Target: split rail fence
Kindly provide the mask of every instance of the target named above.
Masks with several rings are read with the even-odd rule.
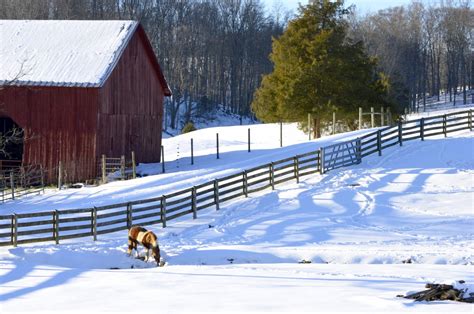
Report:
[[[119,176],[115,176],[116,179],[127,180],[125,179],[136,178],[136,169],[135,154],[133,150],[131,153],[131,159],[129,160],[126,159],[125,154],[118,158],[110,157],[106,157],[106,155],[102,155],[99,161],[98,166],[98,171],[100,174],[100,182],[103,184],[107,183],[109,176],[117,172],[121,172]]]
[[[128,229],[134,224],[144,225],[161,224],[165,228],[168,221],[190,214],[195,219],[199,211],[211,207],[219,210],[222,203],[266,189],[274,189],[276,185],[292,180],[299,182],[300,178],[317,173],[323,174],[331,170],[360,163],[363,157],[376,153],[381,155],[383,150],[395,145],[402,146],[404,142],[417,139],[423,140],[428,137],[466,130],[472,131],[472,110],[460,112],[406,122],[393,126],[383,128],[355,139],[320,148],[318,150],[269,163],[172,193],[148,199],[97,207],[4,215],[0,215],[0,246],[16,245],[35,242],[54,241],[58,243],[62,240],[83,237],[93,237],[94,241],[100,235]]]
[[[0,194],[2,202],[13,199],[32,194],[37,194],[44,192],[45,184],[45,172],[41,165],[31,165],[26,167],[13,167],[7,170],[0,171]]]

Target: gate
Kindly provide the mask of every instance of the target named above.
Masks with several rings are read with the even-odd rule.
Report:
[[[356,139],[335,144],[321,148],[321,172],[324,173],[331,170],[355,164],[359,164],[361,161],[361,144],[360,139]]]

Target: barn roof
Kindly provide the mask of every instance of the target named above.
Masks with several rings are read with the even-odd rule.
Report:
[[[50,20],[0,20],[0,80],[0,84],[12,83],[16,85],[39,86],[96,87],[102,86],[114,68],[137,27],[142,29],[136,21]],[[169,89],[161,73],[160,74],[164,90]],[[160,72],[162,71],[154,57],[155,68]],[[147,42],[148,46],[151,50],[151,45]]]

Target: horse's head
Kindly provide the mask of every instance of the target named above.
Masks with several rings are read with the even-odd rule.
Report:
[[[154,246],[156,247],[152,247],[152,255],[155,260],[157,264],[157,266],[160,266],[160,250],[158,245]]]

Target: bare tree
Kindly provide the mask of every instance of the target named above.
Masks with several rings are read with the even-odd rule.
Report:
[[[435,96],[439,99],[441,90],[449,93],[451,101],[455,104],[457,91],[462,90],[464,103],[467,101],[467,89],[472,88],[474,55],[473,30],[474,13],[470,0],[447,0],[425,6],[420,2],[415,1],[407,6],[390,8],[362,17],[355,16],[351,21],[352,29],[352,36],[364,42],[369,53],[378,58],[381,70],[386,73],[396,91],[395,95],[399,104],[414,111],[426,106],[427,96]]]
[[[9,159],[13,157],[11,153],[8,148],[12,145],[22,145],[25,140],[25,133],[23,129],[15,125],[11,126],[13,127],[4,132],[0,132],[0,159]],[[6,88],[17,85],[21,78],[28,74],[30,70],[27,66],[28,58],[25,58],[20,61],[19,68],[17,72],[5,81],[0,82],[0,95]],[[3,114],[4,110],[4,103],[0,101],[0,118]]]
[[[173,97],[166,102],[167,121],[171,127],[176,128],[191,119],[197,113],[213,110],[220,104],[227,110],[242,115],[251,115],[250,105],[255,89],[259,86],[262,75],[273,70],[268,56],[271,51],[272,37],[281,34],[290,14],[276,7],[273,15],[266,14],[261,0],[0,0],[0,17],[7,19],[130,19],[140,21],[146,30],[164,73],[173,92]]]

